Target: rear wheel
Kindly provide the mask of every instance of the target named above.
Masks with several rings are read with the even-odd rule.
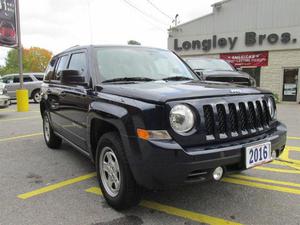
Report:
[[[32,98],[33,99],[35,103],[39,103],[41,100],[41,91],[39,90],[34,90],[32,93],[31,99]]]
[[[62,142],[62,139],[56,135],[53,131],[53,129],[51,125],[49,117],[47,112],[44,112],[43,117],[43,129],[44,139],[46,143],[49,148],[56,149],[60,147]]]
[[[96,158],[96,162],[97,176],[102,192],[106,200],[109,205],[117,210],[125,209],[136,205],[140,202],[141,196],[141,189],[136,183],[129,167],[127,159],[124,152],[120,138],[118,134],[114,132],[103,135],[98,143]]]

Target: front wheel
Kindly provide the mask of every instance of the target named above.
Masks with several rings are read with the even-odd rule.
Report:
[[[46,143],[49,148],[56,149],[60,147],[62,142],[62,139],[56,135],[53,131],[53,129],[51,125],[49,117],[47,112],[44,112],[43,117],[43,129],[44,139]]]
[[[136,183],[129,167],[127,159],[125,155],[119,135],[117,133],[112,132],[103,135],[99,141],[97,148],[96,161],[97,177],[103,194],[106,200],[109,205],[117,210],[125,209],[136,205],[140,202],[141,196],[141,189]]]

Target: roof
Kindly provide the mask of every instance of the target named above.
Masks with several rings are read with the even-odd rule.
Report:
[[[193,22],[206,17],[213,15],[214,12],[211,12],[211,13],[198,17],[189,21],[178,25],[171,28],[171,29],[173,28],[177,28],[182,26]],[[218,2],[217,2],[211,5],[211,7],[214,7],[212,8],[219,6],[220,6],[232,0],[223,0]]]
[[[161,48],[145,46],[137,45],[75,45],[53,56],[54,57],[58,56],[62,54],[67,53],[71,51],[79,50],[83,49],[100,48],[105,48],[103,47],[112,48],[137,48],[152,49],[168,51],[170,50]]]

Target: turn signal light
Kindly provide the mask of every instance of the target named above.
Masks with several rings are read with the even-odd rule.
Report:
[[[166,130],[153,130],[137,129],[137,135],[140,139],[147,140],[171,140],[171,138],[169,134]]]

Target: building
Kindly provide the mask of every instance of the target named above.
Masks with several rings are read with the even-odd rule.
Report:
[[[236,66],[247,72],[256,79],[258,86],[270,90],[278,96],[280,100],[299,102],[300,98],[300,56],[300,0],[225,0],[212,5],[213,11],[212,13],[169,29],[168,48],[176,52],[183,57],[194,57],[205,56],[226,59]]]

